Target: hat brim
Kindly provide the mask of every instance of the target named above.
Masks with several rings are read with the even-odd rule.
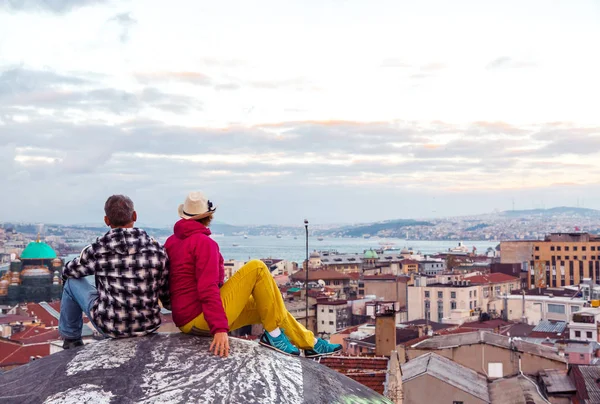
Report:
[[[211,211],[196,215],[192,216],[190,216],[184,213],[183,208],[184,204],[180,204],[178,208],[178,213],[181,218],[187,220],[199,220],[207,217],[212,215],[215,211],[216,207]]]

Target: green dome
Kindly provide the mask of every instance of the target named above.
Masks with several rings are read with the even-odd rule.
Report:
[[[30,242],[20,256],[21,259],[53,259],[57,258],[55,251],[47,244],[43,242]]]
[[[377,254],[374,250],[370,249],[371,250],[367,250],[364,255],[364,259],[378,259],[378,255]]]

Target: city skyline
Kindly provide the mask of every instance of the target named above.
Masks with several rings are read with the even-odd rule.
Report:
[[[594,52],[600,6],[594,2],[507,2],[492,5],[475,2],[381,2],[376,5],[353,1],[236,3],[109,1],[66,0],[5,2],[0,5],[0,162],[2,198],[0,221],[99,223],[105,198],[116,192],[132,196],[144,224],[166,227],[177,219],[176,208],[190,190],[202,189],[219,207],[215,218],[227,224],[295,224],[307,217],[311,222],[338,223],[372,222],[389,219],[442,217],[566,205],[600,209],[598,149],[600,130],[593,95],[600,91],[600,55]]]

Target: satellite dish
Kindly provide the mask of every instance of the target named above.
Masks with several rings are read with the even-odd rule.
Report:
[[[325,286],[326,285],[324,280],[320,279],[319,279],[317,283],[321,286]]]

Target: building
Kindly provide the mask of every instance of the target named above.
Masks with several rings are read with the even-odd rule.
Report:
[[[347,301],[345,300],[336,300],[334,301],[318,301],[316,307],[317,331],[318,335],[330,335],[335,333],[339,330],[349,327],[352,321],[352,313]]]
[[[419,277],[415,279],[415,286],[408,286],[408,320],[410,321],[423,318],[439,322],[460,323],[477,319],[481,313],[490,311],[489,303],[498,300],[513,290],[517,290],[520,285],[519,279],[500,273],[495,274],[477,275],[463,278],[446,276],[433,278]]]
[[[319,268],[337,271],[343,273],[357,273],[362,272],[363,263],[361,255],[355,254],[339,254],[335,252],[328,251],[316,252],[311,253],[309,267],[314,268]]]
[[[298,270],[297,263],[281,259],[266,258],[262,258],[261,261],[265,263],[269,269],[273,276],[286,275],[290,275]]]
[[[566,359],[558,353],[557,349],[485,331],[476,331],[467,333],[440,335],[417,342],[405,348],[409,361],[427,353],[434,352],[458,363],[492,379],[515,376],[522,372],[529,375],[536,375],[541,371],[547,369],[564,369],[566,365]]]
[[[600,366],[593,366],[575,365],[570,367],[568,374],[575,386],[575,396],[572,401],[572,402],[580,404],[591,404],[600,403],[600,383],[597,381],[600,380]]]
[[[596,342],[600,341],[598,330],[600,327],[600,308],[585,308],[572,314],[569,324],[570,339],[576,341],[596,341]]]
[[[14,305],[19,303],[48,301],[60,299],[62,295],[62,274],[63,262],[57,256],[54,250],[47,244],[39,240],[29,243],[20,255],[19,259],[11,262],[9,271],[5,273],[0,281],[0,305]]]
[[[380,394],[384,394],[387,372],[388,374],[389,359],[384,357],[361,357],[337,356],[322,357],[318,362],[376,391]]]
[[[232,277],[244,264],[244,263],[245,262],[231,259],[224,262],[225,278],[226,279],[228,279]]]
[[[429,276],[433,276],[438,275],[446,271],[446,262],[443,260],[438,260],[426,259],[419,262],[419,272]]]
[[[508,264],[506,263],[491,263],[489,269],[491,273],[503,273],[510,276],[516,277],[521,279],[521,284],[520,289],[528,289],[528,272],[522,270],[522,265],[519,263]]]
[[[322,280],[322,285],[332,289],[337,293],[339,298],[353,297],[357,296],[358,290],[358,279],[354,279],[352,276],[332,270],[308,270],[308,281],[311,282],[318,283]],[[291,275],[292,282],[297,282],[306,283],[306,270],[301,270]]]
[[[489,302],[489,312],[498,313],[503,316],[508,320],[515,321],[524,321],[530,324],[537,325],[540,321],[547,320],[569,322],[572,314],[581,310],[587,302],[582,299],[577,297],[539,295],[529,295],[531,294],[519,295],[514,294],[505,296],[502,298]]]
[[[600,237],[586,233],[550,233],[543,241],[501,242],[501,263],[521,263],[525,271],[529,272],[528,281],[528,287],[558,287],[583,283],[584,278],[590,278],[595,283],[600,283]]]
[[[381,275],[365,275],[362,279],[362,284],[364,288],[364,296],[374,296],[385,301],[390,301],[399,302],[401,308],[405,308],[407,303],[407,290],[410,277],[405,276],[387,275],[383,274]]]
[[[491,403],[488,388],[487,379],[476,372],[449,359],[434,353],[427,353],[402,364],[402,380],[404,404],[439,403],[471,403],[478,404]]]

